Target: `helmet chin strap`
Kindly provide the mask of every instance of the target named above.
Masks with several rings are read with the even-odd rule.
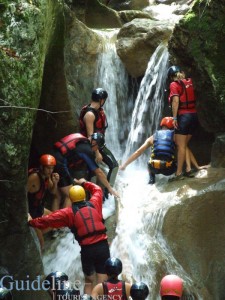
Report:
[[[103,100],[104,100],[104,103],[100,105],[100,107],[101,109],[104,105],[106,101],[106,99],[101,99],[100,102]]]

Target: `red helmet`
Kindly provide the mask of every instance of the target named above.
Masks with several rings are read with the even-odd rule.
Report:
[[[53,156],[48,154],[45,154],[41,156],[40,159],[40,164],[43,166],[55,166],[56,164],[56,160]]]
[[[167,275],[161,280],[160,287],[160,295],[163,296],[173,296],[180,297],[182,296],[183,286],[183,282],[181,278],[175,275]]]
[[[171,117],[164,117],[161,121],[160,126],[163,127],[161,126],[166,126],[167,128],[172,129],[174,128],[173,122],[173,118]]]

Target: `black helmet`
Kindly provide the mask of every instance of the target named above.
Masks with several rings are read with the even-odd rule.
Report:
[[[108,93],[104,90],[101,88],[96,88],[98,89],[94,89],[92,93],[92,100],[97,102],[101,99],[107,99],[108,95]]]
[[[119,275],[122,271],[122,263],[120,259],[116,258],[112,257],[114,258],[108,258],[105,263],[105,266],[104,266],[106,274],[109,275]]]
[[[105,144],[105,139],[103,134],[99,132],[96,132],[92,134],[91,137],[92,140],[95,140],[99,147],[99,148],[103,148]]]
[[[172,66],[168,69],[167,73],[167,77],[170,78],[170,77],[175,75],[176,73],[181,72],[181,68],[178,66]]]
[[[1,299],[6,300],[12,300],[13,298],[12,299],[12,295],[11,291],[4,287],[0,287],[0,299],[3,300]]]
[[[142,300],[146,299],[149,294],[149,290],[148,286],[144,283],[143,282],[140,282],[132,284],[130,291],[130,294],[133,300]]]
[[[64,281],[68,281],[68,276],[63,272],[55,271],[57,272],[52,272],[48,275],[47,276],[44,280],[49,282],[47,283],[46,281],[45,285],[46,288],[58,288],[58,283],[60,283]],[[54,281],[54,285],[53,283]]]

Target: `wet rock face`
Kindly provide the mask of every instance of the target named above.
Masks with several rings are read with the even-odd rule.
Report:
[[[221,267],[225,262],[224,250],[225,243],[222,238],[225,233],[225,228],[224,224],[225,216],[225,212],[223,208],[225,204],[223,184],[225,169],[214,169],[212,168],[208,170],[207,177],[200,177],[189,180],[182,184],[177,183],[177,197],[182,196],[182,204],[177,205],[169,209],[165,217],[163,227],[163,233],[175,257],[189,275],[193,278],[196,285],[201,292],[208,293],[208,297],[203,299],[223,299],[224,295],[224,281],[225,271]],[[190,189],[202,191],[195,196],[188,196]]]
[[[79,20],[91,28],[97,28],[101,29],[106,28],[120,28],[121,26],[121,22],[118,14],[116,10],[111,9],[109,5],[108,6],[108,1],[90,0],[85,0],[71,1],[67,0],[68,5],[70,8],[74,13],[77,19]]]
[[[119,56],[125,65],[128,72],[132,77],[136,77],[143,76],[147,67],[148,62],[151,56],[154,52],[160,42],[164,41],[168,39],[172,31],[165,22],[155,21],[147,19],[138,19],[136,18],[130,22],[125,24],[119,32],[118,35],[116,47]]]
[[[215,141],[212,148],[211,157],[211,162],[212,166],[218,168],[220,167],[225,168],[225,135],[223,134],[218,134],[216,137]]]
[[[1,158],[0,165],[0,189],[1,193],[0,210],[0,265],[8,269],[9,274],[17,279],[25,279],[28,274],[31,280],[43,273],[41,257],[27,224],[27,203],[25,187],[26,185],[28,161],[33,128],[40,100],[42,84],[42,79],[45,59],[57,26],[56,21],[62,21],[62,2],[57,0],[57,5],[50,1],[38,1],[37,7],[29,1],[5,1],[0,6],[0,28],[1,34],[0,57],[0,81],[1,89],[0,93],[1,109],[0,125],[1,139],[0,154]],[[32,292],[22,294],[16,293],[14,299],[34,299]],[[48,299],[47,293],[39,293],[41,299]]]

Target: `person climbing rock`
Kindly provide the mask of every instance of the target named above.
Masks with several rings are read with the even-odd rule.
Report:
[[[148,163],[149,175],[149,184],[155,184],[155,174],[162,174],[168,176],[174,173],[176,169],[175,150],[174,136],[173,125],[173,121],[172,117],[164,117],[161,121],[160,125],[162,130],[158,130],[143,143],[126,161],[125,163],[120,166],[120,170],[125,170],[128,165],[134,161],[141,155],[149,148],[151,147],[151,153],[150,158]]]
[[[104,267],[104,263],[110,256],[109,245],[103,218],[102,211],[103,192],[99,186],[91,182],[87,182],[84,178],[76,180],[76,185],[70,188],[69,193],[69,197],[73,206],[64,208],[45,216],[35,219],[29,221],[29,225],[42,230],[48,228],[52,228],[69,227],[74,234],[75,238],[81,247],[81,258],[82,268],[85,278],[84,294],[85,293],[90,295],[95,281],[95,272],[97,277],[97,282],[101,282],[105,280],[107,276]],[[90,192],[91,196],[90,200],[86,202],[86,191]]]
[[[90,139],[91,135],[95,132],[99,132],[105,135],[106,130],[108,126],[107,119],[103,107],[107,98],[108,98],[108,94],[103,88],[97,88],[92,91],[91,100],[90,104],[84,106],[81,110],[79,120],[80,126],[80,130],[81,134],[82,134]],[[96,161],[99,163],[103,162],[108,166],[109,170],[107,176],[107,180],[110,182],[111,186],[114,186],[119,167],[117,161],[111,151],[105,146],[95,151],[96,157]],[[105,189],[105,197],[108,198],[108,191],[109,190]]]
[[[91,135],[90,140],[86,137],[79,133],[74,133],[64,137],[54,144],[54,153],[57,162],[56,169],[60,176],[60,180],[58,184],[59,188],[61,192],[65,198],[64,203],[64,207],[70,206],[71,202],[69,198],[69,190],[74,183],[74,179],[71,172],[75,169],[78,170],[82,164],[86,164],[88,173],[86,173],[82,177],[86,177],[87,180],[91,180],[92,176],[96,175],[97,179],[101,182],[104,187],[106,187],[110,194],[119,197],[118,193],[113,189],[107,179],[105,174],[98,165],[95,160],[95,156],[94,152],[104,147],[105,143],[104,134],[96,132]]]

